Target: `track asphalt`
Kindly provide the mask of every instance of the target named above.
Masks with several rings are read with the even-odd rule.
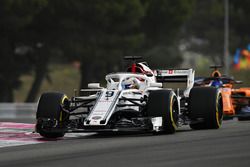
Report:
[[[156,136],[149,134],[136,134],[104,135],[91,134],[86,136],[86,134],[68,134],[64,139],[39,142],[35,144],[27,144],[19,146],[8,146],[0,148],[0,167],[4,166],[9,167],[20,166],[31,167],[47,167],[51,166],[56,167],[106,167],[190,167],[236,167],[249,166],[250,162],[250,121],[240,122],[236,120],[223,121],[222,129],[214,130],[204,130],[196,131],[192,130],[188,127],[183,127],[176,133],[172,135],[160,135]]]

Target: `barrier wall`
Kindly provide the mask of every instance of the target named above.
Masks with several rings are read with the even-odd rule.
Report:
[[[35,118],[36,111],[37,107],[37,103],[0,103],[0,118],[2,119],[6,119],[23,118]]]

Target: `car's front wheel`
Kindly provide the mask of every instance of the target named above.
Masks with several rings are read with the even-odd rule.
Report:
[[[54,92],[43,93],[39,100],[38,105],[36,116],[37,121],[36,126],[36,131],[42,136],[48,138],[54,138],[63,137],[65,133],[66,125],[68,121],[69,117],[68,113],[67,113],[63,110],[69,108],[69,100],[66,95],[61,93],[55,92]]]

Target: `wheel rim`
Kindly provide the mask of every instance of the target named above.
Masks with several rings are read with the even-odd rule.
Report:
[[[222,122],[223,116],[223,106],[221,93],[218,93],[216,100],[216,122],[218,126],[219,127],[220,127]]]
[[[178,107],[177,109],[178,106],[176,104],[176,98],[175,100],[174,96],[171,97],[170,106],[170,115],[172,126],[175,128],[173,129],[177,129],[177,127],[176,123],[178,119]]]

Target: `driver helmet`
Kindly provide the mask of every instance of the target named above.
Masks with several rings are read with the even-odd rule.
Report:
[[[212,81],[211,85],[212,87],[216,87],[217,88],[222,87],[223,84],[222,81],[218,80],[213,80],[215,81]]]
[[[135,82],[135,78],[131,78],[124,80],[121,85],[123,90],[124,88],[125,90],[128,89],[138,89],[138,85],[136,81]]]

